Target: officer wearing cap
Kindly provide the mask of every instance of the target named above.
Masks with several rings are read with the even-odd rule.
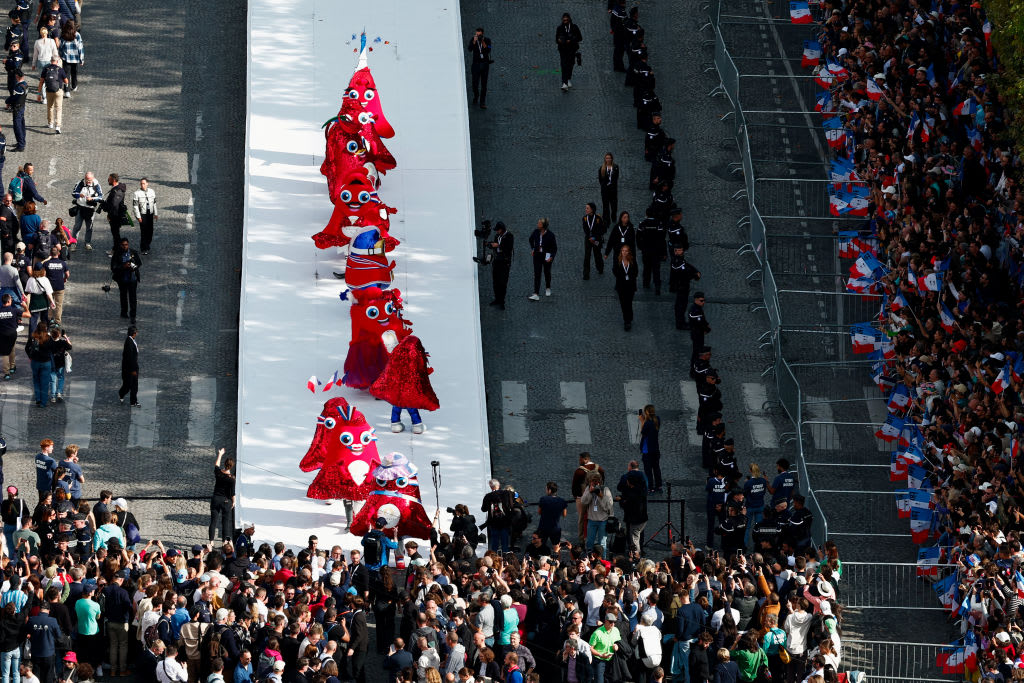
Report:
[[[652,191],[660,188],[663,184],[667,184],[669,190],[673,188],[676,172],[675,162],[673,155],[675,142],[675,138],[667,138],[664,143],[653,163],[650,174],[650,188]]]
[[[704,378],[711,369],[710,363],[711,351],[711,347],[706,345],[697,348],[697,358],[691,363],[690,377],[696,381],[698,386],[704,382]]]
[[[661,278],[660,265],[667,257],[665,230],[662,219],[656,215],[658,209],[653,205],[646,210],[646,216],[637,227],[637,245],[641,253],[643,269],[642,273],[644,289],[649,289],[653,280],[656,296],[661,294]]]
[[[495,240],[489,243],[494,252],[492,263],[492,278],[494,293],[494,299],[489,305],[498,306],[501,310],[505,310],[505,300],[510,271],[514,254],[514,236],[507,229],[503,222],[498,221],[495,226]]]
[[[717,470],[721,472],[729,480],[731,485],[735,485],[738,481],[741,475],[738,467],[733,438],[726,438],[721,442],[720,447],[714,449],[715,465]]]
[[[728,481],[718,471],[714,471],[707,481],[706,486],[706,512],[707,520],[706,546],[714,549],[714,534],[720,520],[725,514],[724,509],[727,501],[729,488]]]
[[[721,398],[721,393],[719,387],[720,377],[716,369],[709,369],[704,376],[704,381],[697,384],[697,391],[699,403],[697,415],[697,428],[700,432],[700,426],[705,420],[705,416],[710,413],[720,413],[723,409],[723,404]]]
[[[688,321],[692,347],[691,360],[691,365],[695,365],[702,348],[705,347],[705,335],[710,333],[711,329],[706,319],[704,310],[705,296],[703,291],[699,291],[694,294],[693,302],[688,311]]]
[[[724,435],[724,425],[721,424],[722,414],[717,411],[706,414],[703,424],[699,425],[698,431],[702,437],[702,468],[706,470],[711,470],[713,466],[713,447],[716,443],[717,438],[720,436],[719,431]]]
[[[650,163],[654,162],[660,149],[664,146],[665,142],[668,138],[661,126],[663,119],[661,112],[654,112],[651,116],[651,123],[646,132],[644,144],[644,160]]]
[[[726,514],[721,520],[716,530],[718,534],[722,536],[722,546],[723,552],[727,557],[744,548],[744,537],[746,529],[746,519],[742,512],[742,503],[730,500],[725,506]]]
[[[5,100],[8,110],[12,112],[12,126],[15,134],[17,145],[12,151],[17,152],[24,151],[26,140],[24,112],[28,89],[21,67],[13,70],[14,83],[9,97]]]

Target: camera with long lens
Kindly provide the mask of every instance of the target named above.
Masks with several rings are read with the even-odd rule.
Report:
[[[480,240],[480,256],[473,256],[473,261],[482,266],[489,265],[492,261],[494,256],[493,251],[488,242],[488,238],[492,231],[492,221],[485,219],[482,220],[481,227],[474,230],[474,236]]]

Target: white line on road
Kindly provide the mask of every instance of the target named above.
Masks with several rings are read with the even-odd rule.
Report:
[[[684,429],[687,435],[687,441],[690,446],[702,446],[702,436],[696,432],[696,418],[698,411],[700,405],[695,382],[690,380],[680,380],[680,389],[685,409],[688,415],[685,421]]]
[[[188,430],[188,443],[192,446],[213,446],[214,432],[214,409],[216,401],[216,379],[212,377],[191,377],[191,395],[189,407]]]
[[[195,138],[196,142],[201,141],[203,138],[202,126],[203,120],[203,116],[201,111],[196,112],[195,131]]]
[[[592,444],[589,416],[586,412],[573,412],[566,415],[564,422],[567,444]],[[560,382],[561,401],[563,408],[576,411],[587,411],[586,389],[585,382],[564,382]]]
[[[182,327],[183,315],[183,309],[186,296],[186,290],[180,290],[178,296],[175,313],[176,323],[178,327]]]
[[[650,381],[646,380],[631,380],[624,383],[625,403],[627,412],[626,419],[627,432],[630,442],[635,444],[639,443],[638,416],[638,411],[651,402]]]
[[[763,384],[757,383],[742,383],[742,391],[752,440],[754,448],[762,448],[771,449],[778,448],[778,437],[774,426],[769,418],[763,415],[764,407],[767,402],[767,393]]]
[[[90,447],[93,411],[96,389],[96,382],[76,379],[69,376],[66,382],[65,400],[66,412],[66,418],[64,432],[64,444],[74,443],[84,450]]]
[[[194,230],[194,197],[189,197],[188,207],[185,218],[186,228],[188,230]]]
[[[139,379],[139,393],[138,398],[141,408],[125,408],[130,411],[130,423],[128,437],[128,447],[135,448],[151,448],[155,446],[158,433],[156,400],[158,388],[158,379],[143,378]]]
[[[526,420],[527,392],[526,384],[521,382],[503,381],[501,386],[502,400],[503,443],[526,443],[529,435]]]
[[[888,453],[894,450],[894,446],[874,436],[877,429],[887,420],[888,412],[886,405],[886,400],[879,396],[877,387],[864,386],[863,389],[863,394],[866,400],[870,421],[874,424],[868,428],[876,443],[876,447],[879,452],[884,452]]]
[[[819,450],[839,449],[839,436],[837,428],[833,425],[813,424],[810,427],[814,448]],[[806,396],[806,402],[803,409],[812,421],[823,422],[834,422],[834,416],[831,406],[825,403],[816,403],[822,398]]]
[[[28,414],[29,406],[32,401],[33,391],[31,383],[31,375],[26,363],[23,369],[27,376],[18,381],[13,379],[5,383],[5,390],[2,411],[2,422],[3,434],[10,448],[26,448],[28,444]]]
[[[54,156],[49,159],[48,175],[52,176],[56,175],[57,167],[57,160]]]
[[[198,185],[198,172],[200,156],[198,153],[194,153],[191,166],[190,177],[190,181],[192,185]]]

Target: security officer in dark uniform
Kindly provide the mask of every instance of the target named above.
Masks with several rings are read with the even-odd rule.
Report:
[[[633,6],[629,11],[628,16],[623,23],[623,27],[627,38],[627,43],[635,41],[643,42],[645,33],[643,28],[639,23],[639,6]]]
[[[28,90],[28,86],[23,77],[23,73],[20,68],[15,70],[14,74],[17,79],[11,94],[5,101],[8,108],[12,113],[12,125],[15,134],[17,145],[12,151],[17,152],[25,151],[26,135],[24,113]]]
[[[706,376],[712,369],[710,365],[711,351],[711,347],[705,346],[700,349],[696,360],[691,363],[690,376],[699,385],[705,381]]]
[[[675,163],[673,155],[675,142],[673,138],[667,138],[664,145],[661,149],[652,165],[650,173],[650,189],[653,191],[667,184],[669,190],[673,188],[676,171]]]
[[[472,54],[471,74],[472,78],[473,104],[479,103],[480,109],[486,109],[487,84],[489,73],[489,67],[492,62],[490,58],[492,46],[491,40],[484,35],[483,28],[477,28],[466,49]]]
[[[739,551],[743,551],[746,526],[746,517],[742,513],[742,503],[729,500],[726,505],[726,514],[719,524],[716,530],[722,537],[722,551],[727,558]]]
[[[720,449],[714,452],[715,460],[715,467],[729,480],[731,485],[735,486],[738,481],[741,477],[735,452],[734,440],[731,438],[727,438],[722,441]]]
[[[629,35],[624,26],[627,16],[624,4],[621,0],[613,0],[613,5],[609,10],[610,26],[613,37],[613,70],[616,72],[625,72],[626,70],[622,62],[626,50],[629,43]]]
[[[640,103],[641,95],[647,91],[654,92],[656,88],[656,80],[653,68],[648,61],[648,55],[645,50],[641,55],[639,62],[631,68],[631,84],[633,88],[633,106],[639,109]]]
[[[676,207],[670,187],[667,182],[662,182],[652,193],[652,199],[650,207],[654,217],[663,225],[668,223],[671,212]]]
[[[679,207],[673,207],[669,212],[669,220],[666,227],[666,231],[669,243],[672,248],[681,247],[685,252],[690,247],[687,233],[681,221],[682,211]]]
[[[503,222],[498,221],[495,226],[495,240],[488,245],[494,250],[494,257],[491,264],[494,293],[494,300],[489,304],[498,307],[505,311],[505,300],[510,271],[514,254],[514,236],[507,229]]]
[[[676,330],[688,329],[686,308],[689,302],[690,281],[700,279],[701,273],[697,268],[687,262],[685,256],[685,249],[679,245],[673,245],[670,260],[669,283],[669,291],[674,292],[676,296],[674,304]]]
[[[634,84],[635,70],[641,63],[647,59],[648,52],[647,48],[642,39],[634,37],[629,39],[629,45],[627,53],[628,63],[624,85],[631,88]]]
[[[698,430],[702,438],[702,468],[710,471],[713,467],[715,460],[713,450],[720,440],[724,440],[724,426],[721,422],[723,414],[715,412],[706,414],[703,424],[699,425]]]
[[[717,370],[711,368],[704,377],[704,381],[697,384],[697,389],[699,405],[697,415],[696,427],[699,433],[701,430],[701,425],[706,421],[706,416],[712,413],[720,413],[723,409],[723,404],[721,398],[721,392],[718,385],[720,380]]]
[[[727,480],[719,472],[715,472],[708,478],[705,489],[707,494],[706,501],[707,526],[706,543],[707,548],[714,548],[714,534],[719,521],[723,517],[728,495],[729,488]]]
[[[813,515],[805,506],[805,497],[800,494],[793,494],[793,504],[783,535],[784,540],[791,544],[796,551],[803,551],[810,545],[813,520]]]
[[[9,53],[4,62],[4,66],[7,76],[7,87],[9,95],[13,95],[13,91],[18,79],[15,73],[22,68],[24,58],[20,51],[20,44],[18,40],[15,40],[9,49]]]
[[[665,231],[661,220],[654,216],[651,208],[648,208],[646,217],[639,224],[637,228],[637,245],[641,253],[643,269],[642,273],[644,289],[649,289],[653,278],[656,296],[661,294],[661,284],[660,263],[667,258]]]
[[[637,128],[646,132],[651,127],[653,115],[657,112],[662,112],[662,105],[660,99],[653,90],[646,90],[641,93],[636,115],[637,121]]]
[[[644,160],[648,162],[653,162],[656,158],[656,156],[664,144],[667,137],[661,126],[663,118],[661,112],[656,112],[651,114],[651,124],[646,131],[644,146]]]
[[[0,128],[0,191],[1,193],[6,186],[3,182],[3,171],[5,163],[6,145],[6,137]]]
[[[691,365],[695,365],[702,348],[705,346],[705,335],[710,333],[711,329],[706,319],[704,311],[705,297],[703,291],[699,291],[694,294],[693,304],[690,307],[688,314],[688,322],[692,346],[691,359]]]
[[[21,23],[21,17],[20,12],[16,9],[11,9],[8,14],[12,24],[6,29],[4,49],[9,50],[14,49],[20,51],[23,59],[26,55],[25,52],[26,38],[23,25]]]

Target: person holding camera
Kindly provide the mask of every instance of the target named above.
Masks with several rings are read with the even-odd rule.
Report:
[[[512,520],[513,495],[511,491],[501,489],[500,482],[492,478],[489,482],[490,491],[484,497],[482,502],[481,511],[486,513],[487,518],[481,528],[487,528],[488,548],[493,551],[508,552],[510,548],[510,531]]]
[[[134,325],[136,321],[137,307],[137,290],[140,279],[141,258],[136,250],[130,248],[129,238],[120,238],[119,248],[112,254],[110,266],[113,278],[118,286],[120,298],[120,318],[130,318],[130,324]]]
[[[479,103],[480,109],[486,109],[487,84],[489,73],[489,65],[494,62],[490,58],[492,46],[491,38],[485,37],[483,27],[477,27],[467,49],[472,55],[471,76],[472,76],[473,104]]]
[[[93,250],[91,245],[93,225],[93,218],[100,202],[104,199],[101,186],[96,181],[92,171],[86,173],[83,179],[77,184],[72,193],[73,204],[68,213],[76,219],[72,232],[72,236],[76,241],[84,223],[86,229],[85,236],[86,250]]]
[[[495,239],[489,245],[493,251],[492,270],[492,278],[494,293],[494,299],[489,305],[498,306],[501,310],[505,310],[505,300],[514,251],[514,235],[508,232],[507,228],[503,222],[498,221],[495,226]]]
[[[606,546],[606,526],[608,518],[612,515],[614,502],[610,489],[604,485],[602,476],[598,473],[590,473],[587,478],[587,486],[582,496],[581,501],[588,512],[587,533],[585,547],[591,549],[596,545]]]

